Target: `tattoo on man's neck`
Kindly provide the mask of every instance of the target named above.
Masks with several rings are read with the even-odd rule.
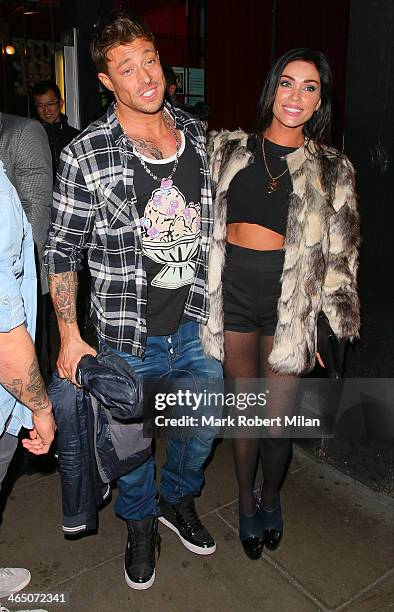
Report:
[[[138,139],[132,138],[131,141],[136,151],[140,154],[150,158],[159,160],[163,159],[163,154],[155,143],[142,139]]]

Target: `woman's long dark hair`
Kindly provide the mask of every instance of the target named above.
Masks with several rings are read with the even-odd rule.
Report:
[[[321,86],[321,104],[319,108],[303,127],[303,132],[308,141],[312,139],[320,150],[320,145],[330,145],[331,117],[331,105],[332,77],[331,70],[325,55],[321,52],[316,50],[305,48],[296,48],[285,53],[277,60],[269,72],[265,81],[258,105],[258,113],[256,125],[256,132],[262,135],[271,124],[273,117],[273,106],[280,79],[285,67],[292,61],[301,60],[314,64],[319,73]]]

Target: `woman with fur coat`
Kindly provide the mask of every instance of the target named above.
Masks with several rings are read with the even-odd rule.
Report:
[[[331,72],[325,56],[320,52],[308,49],[296,49],[286,53],[275,63],[266,80],[260,99],[256,134],[249,135],[241,131],[216,133],[209,144],[214,196],[214,226],[209,265],[210,319],[202,331],[203,346],[208,354],[223,361],[227,377],[236,379],[265,377],[275,383],[275,397],[270,397],[270,417],[289,414],[298,376],[311,370],[317,358],[324,365],[316,351],[316,323],[319,312],[324,311],[338,339],[351,339],[358,336],[360,322],[356,278],[359,237],[359,226],[354,187],[354,171],[347,157],[329,146],[331,115]],[[245,553],[252,559],[260,559],[263,547],[273,551],[279,544],[283,530],[279,492],[289,460],[291,447],[290,438],[282,437],[283,428],[269,429],[269,436],[253,439],[234,439],[234,457],[239,490],[240,537]],[[255,473],[259,455],[262,461],[264,478],[259,499],[254,497]]]

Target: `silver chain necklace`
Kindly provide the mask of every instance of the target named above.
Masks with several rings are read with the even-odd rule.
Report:
[[[170,125],[163,110],[163,119],[167,128],[171,130],[175,140],[176,146],[176,155],[173,168],[171,172],[168,177],[162,178],[157,177],[149,168],[139,152],[138,152],[133,145],[133,152],[140,162],[143,168],[149,176],[160,183],[161,188],[165,189],[169,189],[172,187],[173,183],[172,179],[177,169],[179,161],[179,145],[177,136],[174,124],[170,123]],[[131,140],[128,136],[119,118],[117,111],[117,105],[115,105],[115,114],[121,128],[123,132],[129,140]]]

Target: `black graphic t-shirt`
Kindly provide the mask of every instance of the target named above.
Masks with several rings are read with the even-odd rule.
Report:
[[[201,187],[199,161],[193,146],[181,131],[182,140],[179,152],[179,163],[172,180],[157,181],[148,174],[138,159],[135,165],[134,172],[134,184],[143,239],[143,262],[147,277],[148,288],[146,317],[148,336],[173,334],[177,329],[183,316],[184,305],[195,275],[195,261],[200,243],[200,199]],[[145,163],[153,174],[162,179],[166,179],[174,168],[175,155],[164,160],[154,160],[144,157]]]

